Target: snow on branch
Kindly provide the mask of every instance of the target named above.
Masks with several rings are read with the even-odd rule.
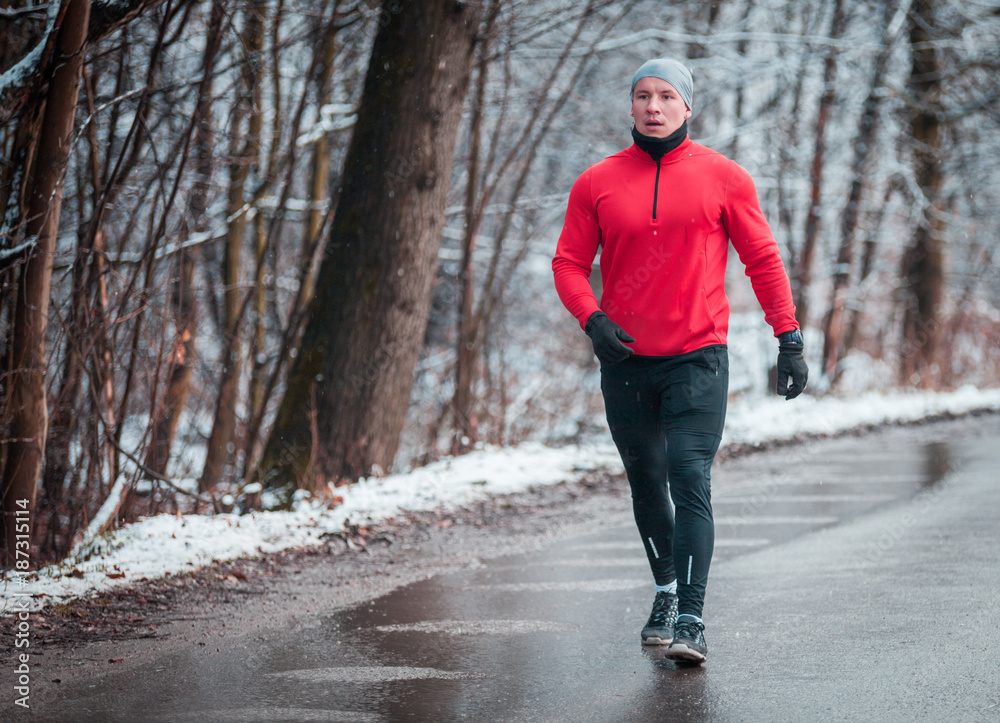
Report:
[[[353,104],[331,103],[320,107],[320,119],[313,127],[301,133],[296,140],[296,145],[300,147],[315,142],[324,134],[352,127],[356,121],[355,108]],[[338,119],[334,116],[343,116]]]
[[[15,113],[17,104],[14,99],[25,91],[41,69],[46,46],[50,43],[63,2],[52,2],[29,8],[0,10],[0,17],[11,20],[43,9],[47,11],[46,26],[41,39],[33,49],[0,76],[0,122],[8,120]],[[140,14],[152,9],[161,4],[164,0],[92,0],[88,33],[88,43],[97,42]]]
[[[37,13],[49,10],[51,4],[46,4],[20,8],[0,8],[0,18],[10,21],[14,21],[21,16]]]
[[[515,209],[543,209],[555,207],[562,207],[566,202],[570,192],[564,192],[518,199],[513,205]],[[498,202],[486,206],[483,210],[483,215],[491,215],[508,212],[512,206],[510,202]],[[450,206],[445,209],[445,214],[448,216],[465,215],[465,204]]]
[[[35,245],[37,241],[37,237],[33,237],[19,245],[9,249],[0,249],[0,262],[16,256],[26,251]]]
[[[264,196],[252,204],[247,202],[215,228],[190,235],[183,241],[171,244],[157,250],[152,258],[162,260],[182,251],[224,238],[229,224],[245,214],[249,220],[253,218],[259,209],[279,209],[280,198],[272,196]],[[282,208],[287,212],[306,212],[312,210],[327,210],[329,201],[314,202],[302,199],[286,199]],[[121,252],[113,258],[106,257],[106,262],[114,265],[137,264],[142,263],[147,256],[143,253]],[[69,268],[73,262],[55,263],[55,270]],[[64,236],[60,240],[60,245],[72,245],[72,238]]]
[[[119,510],[125,494],[131,483],[128,475],[120,474],[109,495],[95,515],[79,542],[71,554],[77,554],[91,547],[98,537],[113,521]]]
[[[47,10],[46,26],[38,43],[22,58],[10,68],[0,75],[0,123],[8,120],[16,110],[17,103],[13,99],[25,92],[40,71],[44,53],[53,32],[60,7],[60,3],[55,2],[45,6]],[[35,10],[40,8],[31,8]]]
[[[105,110],[133,97],[140,95],[147,89],[143,86],[126,92],[106,102],[99,106],[83,120],[77,132],[78,135],[82,134],[89,124],[101,113]]]

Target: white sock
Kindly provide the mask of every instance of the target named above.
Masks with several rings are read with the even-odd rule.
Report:
[[[675,580],[666,585],[653,584],[657,593],[662,592],[667,592],[672,594],[676,594],[677,590],[677,583],[676,578]]]
[[[704,623],[701,617],[691,614],[686,613],[678,615],[678,622],[691,622]],[[682,621],[681,618],[685,618],[687,620]]]

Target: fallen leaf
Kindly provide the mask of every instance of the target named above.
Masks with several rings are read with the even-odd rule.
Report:
[[[118,663],[123,662],[124,658],[122,657],[118,657],[120,658],[113,658],[109,659],[109,663]]]

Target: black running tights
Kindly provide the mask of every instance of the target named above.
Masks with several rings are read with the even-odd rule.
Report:
[[[710,491],[711,466],[719,446],[724,425],[728,390],[728,348],[719,344],[673,357],[632,357],[616,365],[602,365],[602,388],[611,434],[622,458],[631,489],[634,515],[656,583],[662,585],[678,579],[679,613],[701,616],[714,542],[714,527]]]

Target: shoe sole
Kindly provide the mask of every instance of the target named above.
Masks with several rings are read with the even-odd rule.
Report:
[[[660,636],[654,635],[642,637],[641,641],[643,645],[670,645],[673,641],[672,637],[665,639]]]
[[[670,647],[666,653],[667,658],[684,662],[704,662],[706,659],[706,655],[682,643],[679,643]]]

